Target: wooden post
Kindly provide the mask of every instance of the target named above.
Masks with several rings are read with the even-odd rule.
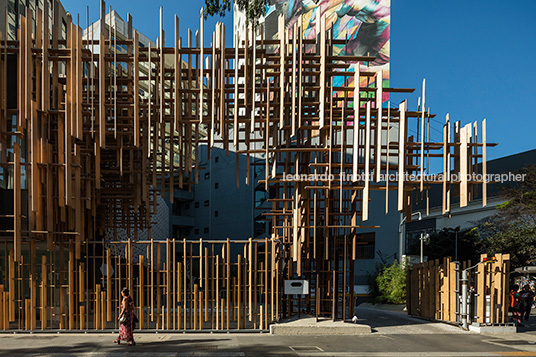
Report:
[[[144,292],[145,284],[144,275],[146,267],[144,265],[144,256],[140,254],[139,259],[139,289],[138,293],[139,293],[138,303],[139,309],[138,311],[139,327],[141,331],[144,327],[144,304],[145,306],[144,297]]]
[[[194,284],[193,303],[193,311],[190,313],[193,314],[193,329],[196,330],[198,325],[198,312],[197,314],[198,306],[198,285],[196,284]]]
[[[101,328],[101,285],[97,283],[95,293],[95,322],[94,326],[96,330]]]

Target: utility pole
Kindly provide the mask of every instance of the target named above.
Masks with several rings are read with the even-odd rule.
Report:
[[[458,261],[458,231],[456,228],[455,235],[455,261]]]

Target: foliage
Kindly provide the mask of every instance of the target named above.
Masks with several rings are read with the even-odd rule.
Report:
[[[454,229],[450,228],[444,228],[443,230],[432,233],[429,238],[425,241],[423,248],[424,256],[427,256],[429,260],[441,259],[445,257],[450,257],[455,258],[456,254],[456,236],[457,234],[458,261],[468,261],[466,260],[476,261],[480,261],[480,254],[484,252],[484,244],[476,228],[462,230],[458,227]],[[410,255],[420,255],[420,240],[415,240],[409,248]]]
[[[498,211],[494,220],[496,225],[507,229],[514,222],[526,226],[532,226],[536,225],[536,165],[530,165],[517,172],[517,174],[525,175],[523,180],[512,185],[505,185],[501,191],[501,195],[505,198],[505,202],[497,207]]]
[[[405,303],[406,297],[406,271],[402,265],[396,261],[389,266],[384,266],[378,267],[372,282],[370,280],[370,290],[369,291],[375,302],[397,304]]]
[[[536,261],[536,165],[530,165],[516,173],[525,175],[523,181],[510,185],[505,186],[500,193],[504,197],[505,202],[497,206],[497,211],[494,216],[481,222],[478,228],[480,236],[484,238],[486,253],[491,254],[499,253],[510,254],[512,268],[526,265]]]
[[[237,5],[238,9],[246,12],[246,18],[249,22],[250,20],[257,21],[260,17],[264,15],[265,11],[265,6],[268,1],[266,0],[205,0],[205,19],[209,16],[217,15],[223,17],[231,10],[233,3]]]
[[[513,224],[505,229],[498,230],[498,231],[486,240],[486,250],[488,254],[495,254],[497,253],[510,254],[510,260],[512,268],[523,266],[533,262],[536,256],[536,227],[526,225],[524,226]]]

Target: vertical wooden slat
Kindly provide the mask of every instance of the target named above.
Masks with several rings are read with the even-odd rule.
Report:
[[[157,290],[156,299],[156,314],[157,330],[163,327],[161,324],[161,294],[159,293],[161,288],[161,243],[156,241],[156,292]]]
[[[94,328],[96,329],[100,329],[101,327],[101,285],[97,283],[95,293],[95,319]]]
[[[193,311],[191,311],[191,314],[193,314],[193,329],[196,330],[198,325],[198,284],[194,284],[193,299]]]
[[[134,74],[133,82],[134,118],[134,146],[139,147],[140,145],[140,123],[139,92],[139,71],[140,73],[139,64],[139,36],[137,31],[134,31],[133,54],[133,76]]]
[[[486,120],[485,118],[482,122],[482,174],[483,178],[482,189],[482,205],[484,208],[487,204],[487,141],[486,137],[487,133]]]
[[[205,247],[204,270],[204,276],[202,277],[204,281],[204,304],[205,316],[204,321],[208,323],[209,313],[208,315],[209,307],[209,294],[208,292],[210,287],[208,279],[209,279],[209,258],[208,247]]]
[[[219,314],[220,310],[220,303],[219,305],[220,297],[220,279],[219,274],[220,268],[219,259],[219,255],[216,255],[215,265],[216,269],[215,280],[216,280],[215,299],[215,312],[216,326],[216,330],[218,330],[221,328],[220,321],[222,321]]]
[[[237,329],[239,330],[241,329],[242,307],[242,303],[241,299],[242,295],[241,293],[242,289],[242,257],[239,253],[237,259],[237,287],[238,285],[237,292]]]
[[[166,323],[165,328],[170,329],[171,323],[171,311],[172,293],[171,289],[172,269],[173,264],[172,261],[172,256],[171,252],[172,246],[170,239],[167,239],[166,242],[166,289]]]
[[[370,162],[371,140],[372,133],[371,130],[371,103],[369,100],[366,105],[366,117],[365,140],[365,155],[364,184],[362,206],[362,220],[364,221],[368,220],[369,189],[370,185],[369,181],[370,169]]]
[[[106,285],[107,291],[111,292],[112,290],[112,267],[111,250],[108,248],[106,251]],[[107,321],[112,321],[112,305],[111,294],[109,293],[107,297],[106,305],[107,315]]]
[[[231,253],[230,240],[231,239],[227,238],[226,247],[225,245],[226,253],[225,259],[226,261],[226,329],[229,330],[230,328],[230,302],[231,296],[230,297],[231,290],[230,292],[231,282],[230,278],[231,276]],[[223,319],[222,322],[223,324]]]
[[[399,122],[398,138],[399,142],[398,161],[398,210],[401,211],[405,209],[404,200],[404,184],[405,162],[406,153],[405,152],[406,130],[406,103],[404,100],[399,106],[399,111],[400,115]]]
[[[471,126],[469,124],[460,129],[460,160],[459,181],[460,203],[460,207],[465,207],[468,203],[468,184],[467,180],[468,156],[468,136],[470,136],[469,131],[471,130]]]
[[[377,111],[376,118],[376,128],[375,151],[375,181],[378,182],[380,181],[381,169],[382,160],[381,159],[382,135],[382,125],[383,115],[382,111],[383,101],[383,70],[380,70],[376,75],[376,83],[377,89],[376,96],[376,107]]]
[[[4,301],[5,294],[4,291],[4,285],[0,285],[0,330],[6,330],[8,327],[7,317],[6,319],[7,312],[4,309],[5,304]]]
[[[75,315],[76,311],[75,300],[75,293],[76,289],[75,280],[75,274],[74,270],[75,268],[74,255],[74,251],[71,246],[69,250],[68,273],[68,282],[69,306],[68,310],[69,316],[69,330],[73,330],[75,327]]]
[[[41,260],[41,294],[40,298],[41,308],[40,316],[41,324],[41,329],[43,330],[47,328],[48,313],[47,302],[48,302],[47,295],[47,282],[48,278],[47,271],[47,262],[46,255],[42,255]]]
[[[13,207],[14,215],[14,253],[13,257],[14,261],[20,261],[22,253],[22,232],[21,211],[22,207],[21,196],[21,183],[19,179],[17,179],[21,177],[21,159],[20,146],[18,142],[15,142],[13,146],[14,150],[13,152],[14,168],[13,172],[14,176],[13,185],[14,209]],[[10,290],[11,293],[11,287]]]
[[[144,280],[145,272],[146,268],[144,264],[144,256],[140,255],[138,261],[139,259],[139,295],[138,302],[139,310],[138,314],[139,324],[139,328],[142,329],[144,328],[144,309],[145,303],[144,299],[145,279]]]

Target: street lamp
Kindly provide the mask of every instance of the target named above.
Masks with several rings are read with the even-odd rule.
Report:
[[[404,247],[404,241],[405,228],[404,224],[406,221],[407,217],[402,213],[400,213],[400,217],[399,232],[399,261],[402,262],[403,251]],[[416,212],[413,212],[411,216],[415,215],[419,215],[418,220],[422,220],[422,215],[420,211]]]
[[[423,249],[424,244],[424,240],[428,239],[431,236],[427,233],[425,236],[423,232],[421,232],[420,241],[420,263],[422,263],[424,262]]]

